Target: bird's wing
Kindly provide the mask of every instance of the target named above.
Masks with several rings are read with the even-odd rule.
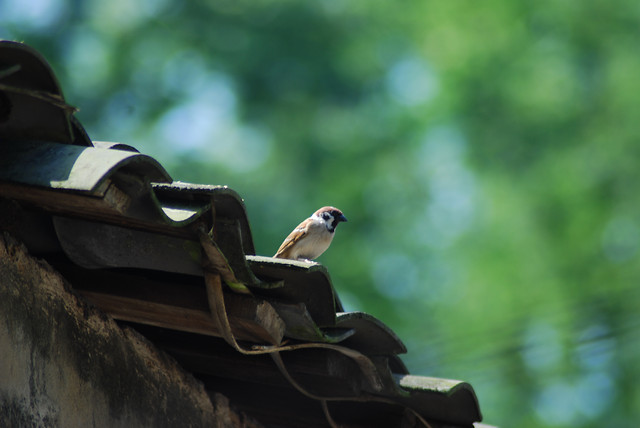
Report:
[[[292,231],[283,242],[274,256],[276,258],[289,258],[289,252],[297,242],[299,242],[303,237],[307,235],[308,229],[308,222],[309,221],[305,220]]]

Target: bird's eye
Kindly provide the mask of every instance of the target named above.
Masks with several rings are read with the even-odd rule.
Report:
[[[325,213],[324,212],[322,216],[323,218],[323,219],[327,220],[331,218],[332,217],[330,213],[326,212]]]

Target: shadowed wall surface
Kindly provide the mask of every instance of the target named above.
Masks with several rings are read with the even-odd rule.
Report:
[[[165,427],[185,426],[196,427],[258,427],[261,426],[232,411],[226,398],[214,393],[211,400],[201,384],[183,370],[169,357],[160,352],[132,329],[122,329],[113,321],[79,300],[65,283],[64,279],[47,264],[31,257],[19,243],[6,235],[0,237],[0,348],[2,352],[0,363],[0,427],[123,427],[142,426]]]

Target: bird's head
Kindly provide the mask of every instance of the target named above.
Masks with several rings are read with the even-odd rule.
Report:
[[[334,207],[330,206],[325,206],[316,211],[313,216],[318,218],[324,221],[328,230],[333,233],[340,222],[347,222],[347,218],[343,215],[342,211]]]

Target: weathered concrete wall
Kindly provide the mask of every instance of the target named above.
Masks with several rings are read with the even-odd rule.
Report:
[[[225,397],[216,394],[213,403],[200,383],[178,366],[175,361],[160,352],[133,330],[120,328],[114,321],[84,303],[49,265],[30,256],[24,248],[7,235],[0,234],[0,427],[245,427],[259,427],[255,422],[231,410]]]

